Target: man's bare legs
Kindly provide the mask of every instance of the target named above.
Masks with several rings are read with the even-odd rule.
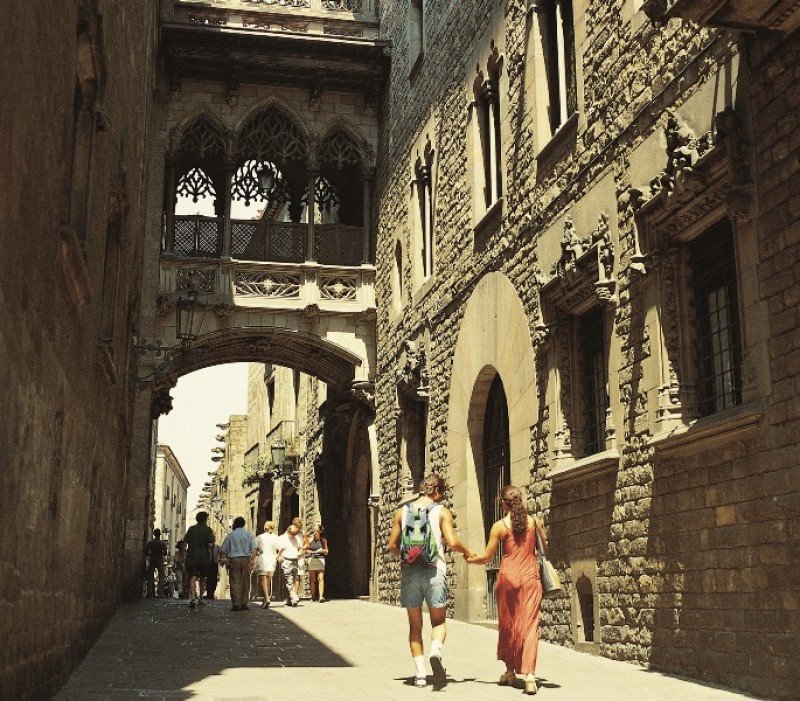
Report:
[[[424,646],[422,638],[423,616],[421,608],[407,608],[407,613],[409,624],[409,646],[411,654],[417,669],[416,679],[419,686],[423,686],[426,678],[426,672],[424,662]],[[434,670],[434,677],[440,677],[435,682],[443,683],[444,670],[441,666],[441,647],[444,643],[446,638],[446,608],[431,608],[430,612],[431,630],[431,659]]]
[[[424,652],[422,637],[422,629],[423,625],[422,612],[422,608],[407,608],[407,612],[409,623],[409,644],[411,653],[413,659],[423,656]]]

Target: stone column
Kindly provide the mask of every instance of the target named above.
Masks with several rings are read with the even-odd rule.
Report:
[[[363,200],[362,246],[362,263],[367,264],[371,262],[371,241],[372,237],[371,214],[371,205],[372,183],[374,176],[374,168],[364,166],[362,170]]]
[[[231,205],[232,195],[232,182],[235,172],[235,166],[231,161],[227,161],[224,166],[223,172],[222,193],[222,247],[221,254],[223,258],[231,258],[232,248]]]
[[[312,263],[315,259],[315,228],[316,206],[316,183],[319,177],[319,172],[317,168],[309,167],[308,173],[307,212],[307,217],[308,223],[305,260]]]
[[[166,160],[164,201],[166,210],[165,213],[165,220],[164,255],[174,255],[174,226],[176,190],[175,175],[175,165],[174,158],[168,156]]]

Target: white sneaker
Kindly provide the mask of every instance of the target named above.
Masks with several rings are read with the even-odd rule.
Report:
[[[427,681],[426,677],[415,677],[415,681],[414,683],[416,687],[421,688],[426,687],[427,685]]]

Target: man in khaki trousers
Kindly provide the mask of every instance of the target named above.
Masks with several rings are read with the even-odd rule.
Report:
[[[233,530],[225,539],[220,549],[223,554],[228,565],[232,606],[231,611],[247,610],[250,597],[250,573],[258,551],[255,536],[245,529],[245,518],[237,517],[233,523]]]

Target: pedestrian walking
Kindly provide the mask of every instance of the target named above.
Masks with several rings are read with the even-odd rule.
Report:
[[[324,534],[323,526],[317,525],[314,530],[308,544],[307,551],[307,557],[311,596],[312,601],[317,600],[321,603],[325,603],[324,590],[324,579],[326,560],[328,553],[328,541]]]
[[[304,551],[304,537],[298,524],[293,520],[284,534],[281,535],[278,550],[278,554],[287,589],[287,606],[297,606],[299,602],[299,588],[300,580],[299,561]]]
[[[269,608],[272,594],[272,581],[277,564],[278,553],[280,538],[276,533],[276,525],[274,521],[267,521],[264,525],[264,532],[255,538],[258,551],[257,568],[260,584],[264,598],[262,608]]]
[[[211,565],[209,566],[204,597],[211,600],[216,599],[216,591],[219,582],[220,560],[221,559],[219,546],[214,543],[211,547]]]
[[[215,541],[215,536],[211,528],[207,526],[208,512],[201,511],[196,514],[196,523],[188,529],[184,539],[187,545],[186,564],[186,571],[189,578],[189,586],[190,608],[194,609],[203,604],[202,595],[206,589],[207,579],[212,572],[212,551]]]
[[[536,542],[537,530],[546,551],[547,542],[541,522],[529,514],[523,502],[522,492],[517,487],[509,485],[502,489],[500,499],[504,517],[492,526],[484,555],[468,557],[469,564],[485,564],[491,561],[498,548],[502,544],[502,559],[495,587],[498,610],[498,641],[497,658],[505,663],[506,669],[498,683],[502,685],[514,685],[518,674],[525,676],[525,694],[537,694],[535,673],[539,636],[540,610],[542,591]]]
[[[173,560],[176,579],[176,589],[180,598],[186,598],[188,590],[188,578],[186,572],[186,542],[182,539],[177,542]]]
[[[227,535],[220,549],[222,557],[228,568],[230,584],[230,592],[232,604],[231,611],[247,610],[250,596],[251,573],[258,551],[255,536],[245,528],[245,519],[240,516],[234,519],[232,532]]]
[[[446,609],[448,594],[446,574],[445,545],[466,557],[474,555],[460,540],[454,526],[452,513],[442,504],[447,488],[444,478],[435,472],[424,478],[417,497],[401,506],[395,513],[388,545],[390,551],[401,558],[401,604],[407,611],[409,626],[409,645],[415,668],[415,686],[426,687],[427,681],[422,634],[423,623],[422,608],[423,600],[428,604],[431,627],[431,650],[429,659],[433,673],[435,687],[442,688],[446,683],[446,675],[442,660],[444,643],[446,638]]]
[[[165,589],[165,573],[164,560],[167,554],[167,545],[161,539],[161,531],[157,527],[153,532],[153,538],[147,544],[145,549],[147,560],[146,574],[148,596],[157,597],[157,585],[163,592]],[[158,586],[155,582],[155,577],[156,571],[158,574]]]

